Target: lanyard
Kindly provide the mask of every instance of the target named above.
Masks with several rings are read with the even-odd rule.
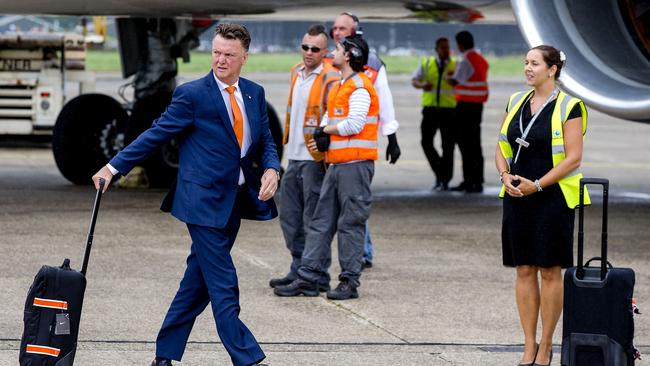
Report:
[[[524,131],[523,126],[523,120],[524,108],[522,107],[519,118],[519,128],[522,134],[521,137],[516,139],[516,143],[520,145],[515,156],[514,163],[518,163],[517,162],[522,146],[527,147],[531,144],[525,140],[529,133],[533,125],[537,118],[545,107],[557,96],[558,90],[554,89],[545,102],[532,117],[528,125]],[[530,100],[532,96],[532,93],[527,99],[522,106],[525,106],[526,102]]]

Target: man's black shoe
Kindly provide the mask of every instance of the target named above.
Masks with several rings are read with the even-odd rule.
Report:
[[[362,270],[373,267],[373,263],[371,261],[364,259],[362,263]]]
[[[326,292],[330,290],[331,288],[329,284],[329,282],[325,283],[323,282],[319,282],[318,284],[318,288],[319,292]]]
[[[359,296],[356,288],[351,285],[348,281],[341,281],[337,287],[333,290],[327,292],[327,298],[334,300],[343,300],[357,298]]]
[[[317,284],[298,278],[289,284],[285,286],[279,286],[274,289],[274,294],[278,296],[287,297],[299,296],[301,294],[305,295],[303,296],[314,297],[319,296],[319,289]]]
[[[448,191],[449,189],[448,182],[445,182],[437,180],[435,184],[432,189],[435,191]]]
[[[452,191],[461,192],[466,191],[467,187],[467,185],[464,181],[457,186],[453,187],[448,190]]]
[[[481,193],[483,192],[483,188],[482,184],[472,184],[468,186],[467,186],[465,190],[466,193]]]
[[[151,366],[173,366],[171,360],[167,359],[159,359],[157,358],[152,361]]]
[[[295,278],[291,278],[288,276],[284,276],[286,277],[271,279],[269,283],[270,287],[273,288],[280,286],[285,286],[289,284],[295,280]]]

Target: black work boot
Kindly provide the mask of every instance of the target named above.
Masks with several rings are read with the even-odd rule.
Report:
[[[357,298],[359,297],[356,287],[352,286],[347,280],[342,280],[336,288],[336,289],[327,292],[327,298],[335,300],[343,300]]]
[[[330,288],[329,282],[319,281],[318,284],[318,288],[319,292],[325,292],[330,291],[331,287]]]
[[[278,296],[289,297],[302,295],[310,297],[315,297],[319,295],[319,290],[317,284],[298,278],[289,284],[285,286],[279,286],[274,288],[274,294]]]
[[[291,277],[288,274],[287,276],[280,278],[274,278],[270,280],[269,284],[271,288],[274,288],[280,286],[285,286],[289,284],[295,280],[295,278]]]

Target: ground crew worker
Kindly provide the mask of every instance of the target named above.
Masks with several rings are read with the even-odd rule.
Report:
[[[309,148],[313,150],[325,151],[325,160],[330,163],[321,188],[321,194],[309,227],[301,264],[298,271],[298,278],[289,285],[276,287],[273,292],[279,296],[318,296],[318,282],[329,269],[323,266],[324,260],[331,256],[331,244],[334,234],[338,232],[339,263],[341,268],[340,282],[336,289],[327,292],[327,298],[341,300],[358,297],[359,282],[362,266],[365,223],[370,214],[371,194],[370,186],[374,173],[374,161],[378,159],[377,138],[379,107],[379,98],[371,82],[363,71],[368,58],[368,46],[360,36],[345,38],[337,44],[333,56],[333,64],[341,70],[342,81],[336,84],[329,92],[327,114],[322,123],[326,127],[317,129],[314,135],[315,141],[310,141]]]
[[[462,31],[456,34],[456,40],[458,48],[463,54],[463,59],[459,64],[454,74],[448,80],[451,85],[455,86],[456,98],[458,102],[456,109],[455,138],[462,156],[463,172],[463,182],[450,190],[457,191],[463,191],[469,193],[483,192],[484,173],[484,160],[481,145],[481,130],[480,126],[482,118],[483,104],[488,100],[488,88],[487,79],[488,63],[478,51],[474,49],[474,40],[472,34],[467,31]]]
[[[432,189],[446,191],[453,174],[453,157],[455,144],[453,134],[454,111],[456,104],[453,88],[447,81],[445,76],[454,72],[456,64],[454,58],[450,56],[449,42],[447,38],[441,37],[436,40],[436,50],[438,57],[423,58],[421,64],[412,76],[412,85],[416,88],[423,90],[422,101],[421,144],[430,166],[436,177],[436,182]],[[440,155],[434,147],[434,136],[440,130],[442,150]]]
[[[294,66],[291,72],[291,84],[286,114],[284,135],[285,153],[288,159],[288,165],[281,182],[281,199],[279,213],[281,226],[287,247],[291,253],[292,261],[288,274],[281,278],[275,278],[270,281],[270,287],[287,285],[297,278],[297,273],[305,243],[305,236],[319,197],[320,189],[325,172],[324,153],[309,150],[306,142],[312,139],[314,130],[318,127],[327,107],[327,92],[334,83],[340,81],[339,71],[329,64],[322,61],[327,52],[327,35],[322,25],[313,25],[304,36],[301,45],[303,62]],[[321,281],[322,290],[329,290],[329,275]],[[323,265],[329,266],[329,257]]]
[[[388,83],[385,65],[375,52],[370,51],[368,57],[368,61],[364,71],[369,79],[373,84],[379,98],[380,109],[379,116],[379,131],[388,138],[388,145],[386,151],[386,160],[393,164],[397,161],[401,153],[396,136],[396,132],[399,128],[399,124],[395,117],[394,107],[392,94]],[[357,35],[362,36],[362,31],[359,25],[359,18],[350,12],[343,12],[336,18],[330,31],[330,36],[336,43],[340,42],[346,37]],[[366,230],[364,242],[364,258],[363,267],[366,268],[372,267],[373,257],[373,247],[368,225],[366,223]],[[332,62],[332,54],[325,57],[326,62]]]

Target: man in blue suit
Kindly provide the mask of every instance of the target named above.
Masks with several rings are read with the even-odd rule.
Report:
[[[167,313],[156,341],[156,358],[151,366],[169,366],[172,360],[180,361],[196,317],[211,303],[219,336],[235,366],[258,365],[265,355],[251,332],[239,318],[239,292],[236,272],[230,253],[240,225],[240,219],[268,220],[277,216],[277,210],[272,198],[276,191],[279,177],[280,163],[269,128],[263,87],[238,76],[247,59],[250,36],[246,28],[237,24],[219,24],[216,29],[212,45],[212,71],[205,77],[179,86],[174,92],[173,99],[166,111],[142,134],[92,177],[97,188],[100,177],[105,179],[108,185],[115,174],[126,174],[139,162],[175,136],[179,136],[179,167],[176,185],[165,198],[161,208],[187,224],[192,243],[185,273],[177,293]],[[261,179],[254,174],[253,161],[265,171]]]

